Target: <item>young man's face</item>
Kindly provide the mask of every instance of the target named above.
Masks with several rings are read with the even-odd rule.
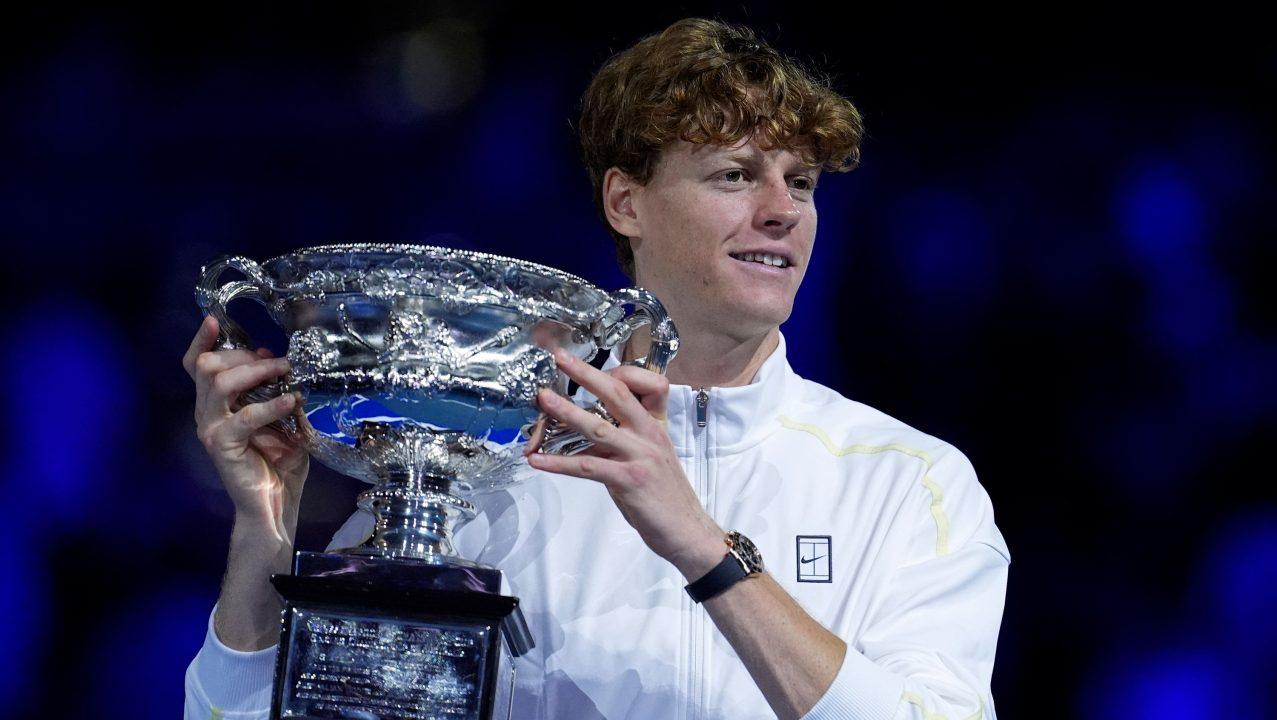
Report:
[[[731,146],[703,145],[680,141],[665,149],[648,185],[635,188],[631,199],[634,224],[632,233],[637,284],[653,292],[665,304],[683,332],[724,331],[739,339],[756,336],[786,321],[812,252],[817,222],[813,193],[820,167],[805,166],[797,154],[779,148],[763,151],[752,137]],[[759,262],[761,253],[782,258],[782,267]]]

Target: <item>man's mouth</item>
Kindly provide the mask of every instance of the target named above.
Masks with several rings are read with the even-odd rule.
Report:
[[[774,267],[783,268],[789,267],[790,263],[784,257],[768,253],[754,253],[730,253],[731,257],[743,262],[754,262]]]

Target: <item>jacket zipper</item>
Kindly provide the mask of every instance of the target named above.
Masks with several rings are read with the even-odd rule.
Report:
[[[705,641],[707,616],[704,608],[693,605],[692,610],[693,616],[692,629],[693,661],[691,670],[693,674],[689,701],[692,705],[691,719],[698,720],[704,717],[706,700],[706,671],[708,666],[707,655],[709,649]],[[699,386],[695,397],[696,419],[695,439],[697,464],[696,490],[706,507],[707,512],[712,510],[709,488],[708,449],[708,417],[709,387]]]

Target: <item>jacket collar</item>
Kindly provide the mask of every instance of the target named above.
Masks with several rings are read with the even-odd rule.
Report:
[[[786,358],[786,342],[782,332],[777,346],[760,367],[750,384],[737,387],[706,387],[707,399],[704,428],[697,428],[697,388],[686,385],[671,385],[667,414],[669,436],[679,456],[686,457],[696,454],[700,446],[709,456],[721,456],[739,452],[760,442],[779,427],[775,418],[783,412],[782,406],[795,396],[800,378],[794,373]],[[601,368],[605,371],[620,365],[617,352],[612,352]]]

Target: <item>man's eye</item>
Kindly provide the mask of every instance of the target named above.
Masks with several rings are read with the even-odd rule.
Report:
[[[805,176],[798,176],[793,179],[796,189],[807,191],[813,191],[816,186],[815,182],[810,178]]]
[[[744,172],[741,170],[729,170],[722,174],[723,179],[731,182],[735,182],[744,179]]]

